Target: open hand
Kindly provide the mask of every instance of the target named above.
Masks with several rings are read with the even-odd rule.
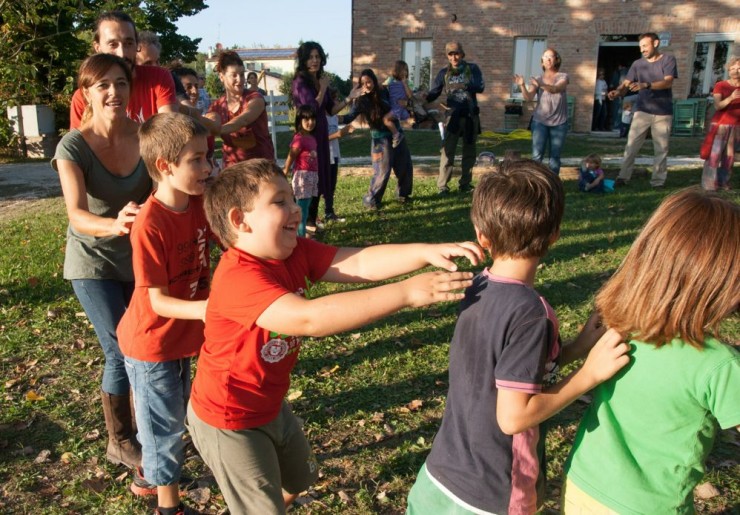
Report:
[[[467,258],[472,265],[476,265],[485,258],[484,252],[477,243],[469,242],[437,244],[431,245],[427,256],[427,260],[430,265],[448,270],[452,272],[456,271],[458,267],[452,258],[461,257]]]
[[[446,272],[437,271],[420,274],[403,281],[398,284],[404,288],[407,300],[406,305],[413,307],[419,307],[438,302],[461,300],[464,296],[464,289],[472,285],[473,274],[469,272]]]

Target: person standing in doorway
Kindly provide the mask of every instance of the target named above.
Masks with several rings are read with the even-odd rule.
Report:
[[[427,102],[435,101],[443,92],[447,95],[445,107],[447,111],[437,186],[440,195],[449,194],[448,184],[451,179],[458,140],[462,138],[462,151],[461,174],[459,185],[460,193],[472,192],[472,168],[476,159],[476,142],[480,129],[479,109],[476,95],[483,92],[485,84],[480,68],[475,64],[464,61],[465,53],[460,42],[450,42],[445,45],[445,51],[450,64],[438,72],[426,97]]]
[[[669,146],[669,138],[673,120],[672,87],[673,80],[678,77],[676,60],[673,55],[659,53],[660,40],[656,33],[644,33],[639,36],[639,47],[643,57],[632,64],[624,80],[618,88],[608,93],[609,100],[624,96],[628,91],[638,95],[637,101],[633,105],[633,118],[624,154],[624,159],[618,177],[615,182],[615,186],[625,186],[629,181],[633,171],[635,158],[646,138],[649,129],[651,133],[655,155],[651,183],[652,188],[663,188],[667,174],[667,158]]]

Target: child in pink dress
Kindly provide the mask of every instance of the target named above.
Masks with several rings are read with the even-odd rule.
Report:
[[[306,236],[306,223],[308,219],[310,205],[312,198],[318,196],[318,176],[317,143],[313,133],[316,127],[316,111],[311,105],[302,105],[297,109],[295,121],[295,134],[291,143],[289,153],[286,159],[283,171],[287,177],[293,165],[295,165],[292,180],[293,192],[297,202],[301,209],[302,216],[298,231],[299,236]]]

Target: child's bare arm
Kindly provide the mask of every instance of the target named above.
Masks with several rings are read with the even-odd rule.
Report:
[[[291,147],[288,155],[286,158],[283,171],[287,177],[293,164],[293,163],[300,153],[300,149],[297,147]]]
[[[622,336],[614,330],[609,330],[599,340],[589,354],[583,366],[549,389],[538,394],[533,394],[504,389],[498,389],[497,406],[497,421],[504,434],[515,434],[535,426],[554,415],[574,401],[583,394],[614,375],[629,362],[628,345],[622,342]]]
[[[565,365],[579,359],[585,358],[598,340],[603,336],[607,329],[603,324],[601,317],[598,311],[594,310],[578,335],[574,340],[563,345],[559,361],[560,365]]]
[[[204,320],[207,300],[186,300],[170,296],[169,292],[167,287],[149,287],[148,292],[153,311],[158,315],[167,318],[189,320]]]
[[[344,247],[339,249],[329,268],[321,280],[331,282],[368,282],[388,279],[412,272],[429,265],[456,272],[457,266],[452,259],[460,257],[468,259],[472,265],[476,265],[485,258],[482,249],[474,242],[463,242],[461,243],[431,244],[398,244],[380,245],[363,248],[354,248]]]
[[[295,294],[286,294],[274,301],[260,316],[255,323],[262,328],[279,333],[300,336],[324,336],[354,329],[389,315],[406,307],[418,307],[437,302],[459,300],[464,296],[458,292],[472,284],[472,272],[428,272],[396,283],[388,284],[369,289],[344,292],[309,300]]]

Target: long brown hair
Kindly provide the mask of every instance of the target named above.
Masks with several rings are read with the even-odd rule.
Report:
[[[113,54],[98,53],[86,58],[81,65],[78,74],[78,87],[81,91],[91,87],[104,76],[114,66],[119,66],[123,72],[129,85],[129,91],[131,90],[132,82],[132,72],[125,60]],[[86,103],[85,109],[81,118],[81,125],[89,120],[92,114],[91,104]]]
[[[715,194],[690,187],[665,199],[648,221],[617,271],[596,296],[596,305],[607,325],[629,337],[660,346],[678,337],[697,348],[702,348],[706,333],[717,335],[720,321],[738,308],[740,300],[740,268],[737,264],[740,256],[740,206]]]

